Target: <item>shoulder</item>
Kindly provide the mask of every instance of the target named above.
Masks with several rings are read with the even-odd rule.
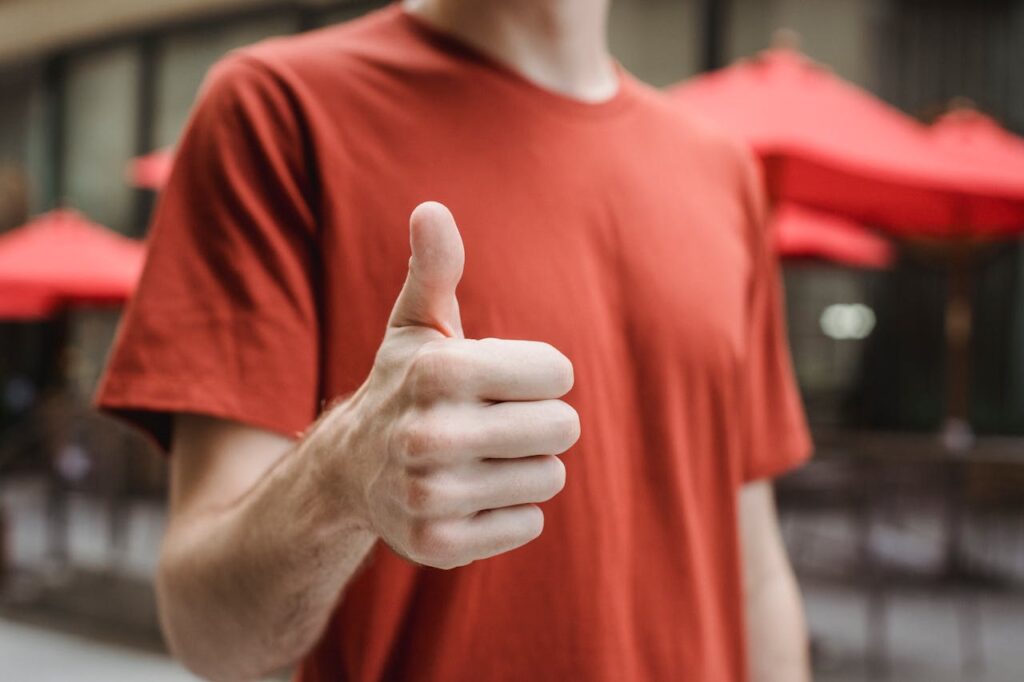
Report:
[[[232,52],[214,68],[225,78],[235,78],[260,77],[292,90],[314,92],[358,80],[368,72],[381,69],[399,62],[413,62],[417,59],[415,42],[411,41],[397,6],[388,6],[353,20],[299,34],[270,38]]]
[[[698,156],[699,161],[706,170],[711,181],[723,192],[737,219],[736,223],[748,250],[755,272],[761,272],[766,259],[771,259],[769,224],[769,202],[761,164],[749,144],[711,118],[695,110],[669,93],[659,92],[659,100],[666,109],[674,115],[682,136],[688,141],[692,153]]]
[[[737,136],[668,92],[650,86],[627,74],[627,87],[631,88],[634,106],[628,134],[646,150],[657,150],[654,155],[667,169],[672,168],[690,186],[697,188],[718,203],[759,202],[757,194],[761,189],[759,165],[748,145]]]
[[[706,202],[722,207],[723,222],[736,225],[753,251],[761,250],[767,223],[768,204],[761,166],[748,144],[713,120],[666,92],[640,84],[637,95],[641,101],[642,123],[636,126],[658,136],[658,145],[668,150],[671,157],[681,159],[687,185],[702,196]]]
[[[739,203],[751,220],[759,221],[764,192],[760,165],[748,144],[713,120],[666,92],[638,82],[634,80],[633,84],[638,102],[639,117],[633,125],[642,134],[656,136],[656,144],[672,157],[681,159],[688,179],[697,183],[712,195],[727,201]]]
[[[666,143],[674,146],[708,170],[714,173],[716,180],[723,180],[735,187],[743,187],[751,181],[751,174],[756,172],[757,163],[749,147],[737,136],[724,128],[714,120],[702,114],[669,93],[643,84],[638,84],[637,90],[648,125],[664,134]]]
[[[243,117],[268,113],[273,114],[271,121],[284,122],[306,119],[310,109],[318,107],[324,100],[324,95],[330,93],[332,102],[345,101],[345,97],[335,96],[360,87],[389,60],[416,58],[409,55],[410,45],[398,16],[392,6],[351,21],[299,34],[272,38],[232,51],[216,63],[205,78],[197,99],[197,110],[211,110],[221,115],[239,114]]]

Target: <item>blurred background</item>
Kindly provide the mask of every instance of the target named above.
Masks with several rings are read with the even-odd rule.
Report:
[[[120,305],[141,260],[141,246],[109,235],[140,240],[203,74],[227,50],[268,37],[302,31],[360,16],[385,2],[210,0],[0,0],[0,266],[54,260],[94,289],[24,307],[0,292],[0,678],[51,680],[191,680],[166,657],[157,626],[151,584],[164,518],[165,465],[140,437],[88,408],[116,327]],[[881,231],[847,221],[838,227],[817,214],[787,228],[797,231],[777,244],[784,261],[791,347],[819,452],[813,463],[778,484],[784,530],[807,601],[817,680],[1023,680],[1024,664],[1024,252],[1011,225],[991,236]],[[1024,0],[615,0],[611,24],[612,51],[639,78],[666,88],[771,48],[801,51],[828,77],[842,78],[926,125],[953,109],[990,116],[1024,168],[1024,147],[1010,133],[1024,133]],[[105,261],[122,279],[99,283],[87,267]],[[16,229],[41,215],[30,234]]]

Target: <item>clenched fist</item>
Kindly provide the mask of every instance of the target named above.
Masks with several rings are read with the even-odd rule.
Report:
[[[579,438],[580,424],[575,410],[559,399],[573,387],[573,368],[568,359],[553,347],[541,342],[463,338],[456,291],[464,265],[463,243],[451,213],[439,203],[424,203],[414,210],[410,222],[412,256],[407,279],[393,309],[387,331],[368,379],[352,397],[323,416],[316,435],[331,445],[320,448],[320,466],[327,480],[349,504],[359,524],[370,529],[398,553],[420,564],[447,569],[518,548],[536,538],[543,529],[543,514],[536,505],[555,496],[565,484],[565,468],[558,457]]]

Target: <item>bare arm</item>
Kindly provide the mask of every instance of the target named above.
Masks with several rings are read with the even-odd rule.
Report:
[[[811,679],[807,632],[800,593],[780,535],[772,485],[768,482],[761,481],[746,485],[740,495],[739,510],[743,556],[745,601],[750,678],[752,682],[807,682]]]
[[[358,524],[347,505],[328,494],[311,465],[308,453],[282,437],[234,423],[197,416],[178,415],[175,426],[175,446],[171,458],[171,516],[162,549],[157,580],[157,591],[163,628],[174,654],[197,673],[212,679],[253,679],[293,662],[312,646],[327,620],[341,590],[370,549],[376,537]]]
[[[353,396],[326,412],[298,442],[239,424],[206,417],[178,415],[171,461],[171,515],[159,562],[157,585],[162,624],[175,654],[197,674],[219,680],[253,679],[295,662],[315,644],[340,594],[378,538],[411,561],[439,568],[452,568],[514,549],[539,536],[544,516],[537,505],[561,491],[566,471],[558,457],[579,438],[579,420],[574,410],[558,399],[572,387],[572,366],[564,356],[542,342],[462,339],[455,288],[462,271],[462,244],[452,217],[442,206],[426,205],[413,213],[410,271],[369,377]]]

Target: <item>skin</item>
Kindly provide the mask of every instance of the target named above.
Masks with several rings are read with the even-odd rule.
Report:
[[[767,480],[747,484],[741,491],[739,501],[740,534],[743,557],[744,598],[747,633],[748,664],[751,682],[811,682],[811,671],[807,631],[800,592],[780,532],[772,485]]]
[[[405,0],[405,8],[435,26],[503,62],[537,84],[584,101],[596,102],[613,97],[618,85],[614,62],[608,50],[606,40],[609,0]]]
[[[298,661],[316,642],[344,588],[378,540],[417,564],[449,569],[515,549],[540,536],[545,518],[538,505],[562,490],[566,472],[558,456],[575,443],[581,429],[576,411],[559,399],[573,386],[572,364],[557,350],[539,341],[464,340],[455,293],[465,258],[455,218],[439,203],[418,206],[410,218],[411,265],[371,373],[355,395],[329,408],[298,441],[233,422],[193,414],[176,415],[171,467],[170,518],[158,565],[157,592],[163,629],[174,654],[195,673],[212,680],[256,679]],[[596,101],[612,96],[618,86],[604,37],[607,3],[602,0],[422,0],[406,3],[408,11],[488,52],[539,84],[583,100]],[[806,639],[799,596],[780,538],[769,483],[758,483],[742,492],[740,507],[751,667],[755,682],[808,680]]]

